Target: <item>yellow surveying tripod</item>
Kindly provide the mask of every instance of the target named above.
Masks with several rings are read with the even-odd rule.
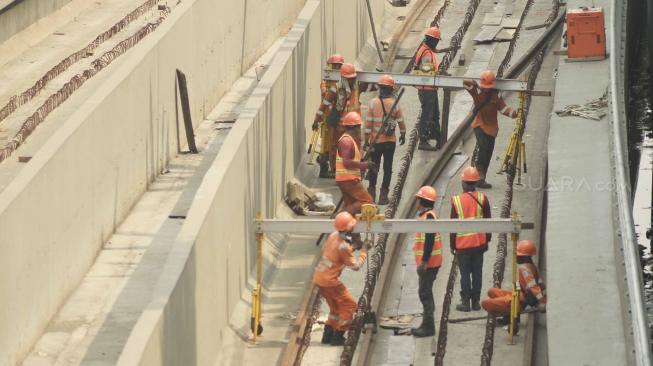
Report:
[[[527,173],[527,167],[525,149],[525,143],[523,139],[525,115],[524,114],[526,94],[525,92],[520,92],[519,96],[520,100],[516,126],[510,138],[501,166],[499,173],[509,172],[511,169],[515,169],[517,184],[521,184],[521,179],[522,167],[524,173]]]

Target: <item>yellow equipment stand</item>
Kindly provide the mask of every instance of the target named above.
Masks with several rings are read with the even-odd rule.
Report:
[[[507,172],[514,168],[515,170],[517,180],[517,184],[521,184],[521,172],[527,173],[527,169],[525,149],[525,143],[522,138],[524,129],[524,113],[526,94],[524,91],[519,94],[520,104],[518,112],[516,126],[510,138],[501,166],[500,173]]]
[[[251,344],[256,345],[256,340],[258,335],[262,334],[263,328],[260,323],[261,313],[261,299],[262,295],[261,291],[262,271],[262,247],[264,238],[264,234],[261,232],[257,232],[256,235],[257,246],[256,275],[256,286],[252,292],[252,302],[251,323],[250,325],[252,333]],[[257,213],[257,220],[263,219],[261,213]]]
[[[519,294],[520,290],[519,284],[517,278],[517,261],[516,263],[517,256],[516,251],[517,243],[519,239],[519,233],[511,233],[512,243],[512,291],[510,319],[509,338],[509,345],[515,345],[514,339],[516,320],[519,314],[520,308]],[[512,216],[513,220],[518,220],[518,215],[514,211]]]

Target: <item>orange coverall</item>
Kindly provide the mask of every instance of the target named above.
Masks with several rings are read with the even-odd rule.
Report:
[[[520,293],[520,306],[523,310],[527,305],[535,306],[546,303],[544,284],[540,282],[538,271],[534,264],[530,263],[523,263],[518,266]],[[511,291],[498,288],[492,288],[488,290],[489,298],[482,301],[481,306],[488,312],[498,315],[505,315],[510,314],[510,310],[512,295]]]
[[[344,268],[348,267],[357,272],[361,268],[367,257],[367,252],[364,248],[357,259],[353,252],[352,246],[341,238],[340,233],[336,231],[330,234],[327,240],[323,250],[321,259],[314,272],[313,283],[319,287],[321,296],[325,299],[328,304],[330,310],[326,324],[330,326],[337,331],[345,331],[349,330],[354,313],[357,307],[357,303],[349,291],[345,286],[340,279],[340,275]]]

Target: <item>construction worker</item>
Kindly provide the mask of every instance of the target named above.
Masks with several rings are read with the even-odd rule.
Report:
[[[379,96],[370,100],[368,106],[365,123],[365,129],[366,143],[370,150],[370,155],[371,159],[377,166],[381,167],[381,160],[383,157],[383,177],[378,204],[383,205],[388,204],[388,196],[392,172],[393,158],[397,142],[396,133],[396,127],[399,126],[400,134],[399,141],[400,145],[405,145],[406,129],[402,112],[398,105],[394,106],[395,100],[393,93],[395,82],[393,78],[389,75],[383,75],[379,80],[378,84],[379,90]],[[368,190],[373,200],[376,200],[376,186],[378,173],[370,171],[368,174],[369,185]]]
[[[476,138],[478,150],[477,158],[474,164],[479,171],[481,178],[476,187],[481,189],[493,187],[486,180],[488,169],[494,149],[495,139],[498,133],[498,124],[497,115],[499,111],[506,116],[513,118],[517,118],[517,112],[511,108],[507,106],[503,99],[494,88],[496,84],[496,76],[491,70],[481,72],[479,84],[474,80],[464,80],[463,84],[465,88],[473,98],[475,118],[472,124]]]
[[[441,141],[440,122],[440,116],[437,91],[437,88],[430,86],[417,86],[419,100],[421,104],[421,111],[419,117],[418,125],[420,142],[417,149],[424,150],[437,150]],[[425,37],[415,56],[414,73],[434,76],[437,74],[439,65],[436,54],[438,44],[441,38],[441,33],[438,27],[430,27],[425,33]],[[428,141],[433,136],[436,140],[436,146],[430,145]]]
[[[482,277],[483,257],[491,240],[491,233],[464,232],[466,233],[450,233],[450,240],[451,253],[456,255],[461,277],[461,303],[456,306],[457,310],[467,312],[481,309],[479,302],[482,284]],[[491,218],[491,208],[487,197],[482,193],[476,191],[475,187],[480,178],[478,170],[474,167],[468,167],[464,169],[461,179],[462,183],[463,193],[452,197],[451,202],[451,219],[474,219]]]
[[[326,300],[330,310],[321,342],[325,344],[338,345],[344,345],[344,333],[350,328],[354,313],[357,307],[357,302],[339,278],[345,266],[357,272],[361,268],[367,257],[367,248],[362,248],[358,258],[353,254],[352,241],[352,232],[357,220],[347,212],[340,212],[336,217],[334,223],[335,231],[329,235],[323,250],[321,258],[314,272],[313,283],[319,287],[321,296]]]
[[[518,244],[516,249],[520,290],[519,294],[520,306],[520,312],[529,306],[535,307],[546,304],[545,287],[540,278],[537,268],[531,259],[536,253],[536,247],[534,243],[528,240],[522,240]],[[499,288],[492,288],[488,290],[489,298],[484,300],[481,305],[485,310],[496,315],[502,315],[498,322],[503,325],[509,324],[509,320],[512,298],[512,291]]]
[[[367,203],[371,204],[374,203],[372,198],[361,182],[362,178],[362,170],[369,169],[373,171],[377,170],[375,162],[362,162],[360,148],[361,118],[359,112],[350,112],[342,119],[342,125],[345,131],[338,141],[336,156],[336,182],[342,193],[343,206],[342,210],[350,213],[354,215],[361,212],[362,205]]]
[[[317,159],[320,166],[319,178],[335,178],[335,142],[334,142],[340,119],[340,114],[333,107],[333,103],[336,99],[339,87],[337,81],[326,80],[322,80],[320,87],[322,99],[314,120],[312,127],[313,131],[317,131],[321,122],[324,126],[321,134],[321,152]],[[340,70],[345,58],[338,54],[333,54],[327,58],[327,69],[332,70]]]
[[[413,248],[419,281],[418,284],[418,292],[420,301],[423,307],[423,316],[421,325],[417,328],[412,328],[412,335],[416,337],[426,337],[435,335],[435,322],[434,318],[435,306],[433,295],[433,284],[436,278],[438,271],[442,264],[442,247],[440,233],[416,233]],[[437,194],[435,189],[430,186],[422,186],[415,196],[417,199],[417,207],[420,220],[435,220],[437,217],[434,211],[434,206]]]

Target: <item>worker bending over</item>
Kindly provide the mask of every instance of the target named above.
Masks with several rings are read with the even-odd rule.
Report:
[[[320,86],[322,99],[314,120],[312,127],[313,131],[317,131],[320,124],[322,124],[321,143],[321,151],[318,160],[320,167],[319,178],[335,178],[335,147],[337,143],[337,133],[341,116],[337,109],[333,108],[338,92],[339,85],[337,81],[327,80],[322,80]],[[345,58],[338,54],[333,54],[327,58],[327,69],[332,70],[340,70]]]
[[[486,179],[489,166],[493,152],[496,138],[499,129],[497,116],[499,112],[512,118],[517,118],[517,112],[511,108],[507,106],[503,99],[494,88],[496,85],[496,76],[492,71],[486,70],[481,73],[480,78],[480,84],[473,80],[463,80],[464,87],[473,98],[475,118],[472,124],[477,143],[478,151],[474,165],[479,171],[480,179],[476,188],[492,188],[491,184],[487,183]]]
[[[399,105],[394,106],[395,100],[393,93],[395,82],[393,78],[389,75],[383,75],[379,80],[378,84],[379,88],[379,96],[370,100],[366,115],[365,127],[366,143],[370,150],[371,159],[377,166],[381,167],[381,160],[383,157],[383,177],[378,204],[383,205],[388,204],[388,196],[392,172],[393,159],[397,142],[396,133],[397,126],[399,127],[400,133],[399,142],[401,146],[405,143],[406,127],[404,121],[402,112]],[[368,191],[374,201],[376,199],[376,187],[378,172],[370,171],[368,175],[369,184]]]
[[[412,335],[416,337],[426,337],[435,335],[435,322],[434,318],[435,306],[433,295],[433,285],[443,260],[442,251],[441,237],[439,233],[416,233],[413,248],[418,277],[418,292],[420,301],[423,307],[423,316],[421,325],[417,328],[412,328]],[[417,201],[418,214],[420,220],[433,220],[437,218],[434,207],[437,194],[435,189],[430,186],[425,186],[420,188],[416,195]]]
[[[313,282],[320,289],[320,294],[326,301],[329,307],[329,312],[322,339],[322,344],[343,345],[345,340],[344,333],[349,330],[357,304],[352,295],[339,278],[345,266],[357,272],[361,268],[367,257],[367,248],[363,248],[358,258],[353,254],[352,241],[352,232],[357,220],[347,212],[341,212],[336,217],[334,223],[335,231],[328,236],[321,258],[314,272]]]
[[[362,170],[369,169],[375,171],[376,167],[375,162],[362,162],[360,148],[361,118],[358,112],[350,112],[342,119],[342,124],[345,130],[338,142],[336,157],[336,183],[341,190],[343,203],[342,210],[350,213],[354,215],[361,212],[361,208],[363,204],[372,204],[373,200],[369,193],[362,185]]]
[[[461,303],[456,306],[457,311],[467,312],[482,309],[479,302],[482,285],[483,256],[488,249],[488,245],[491,240],[491,233],[467,232],[463,233],[450,233],[450,240],[451,253],[456,255],[461,277],[461,289],[460,293]],[[464,169],[461,179],[462,183],[463,193],[452,197],[451,202],[451,219],[491,219],[491,209],[489,201],[483,193],[477,192],[475,188],[480,179],[478,170],[474,167],[468,167]]]
[[[534,243],[528,240],[522,240],[518,244],[516,249],[520,292],[519,291],[520,311],[523,311],[527,306],[535,307],[546,304],[545,287],[539,276],[538,270],[531,258],[536,254],[536,247]],[[492,288],[488,290],[489,298],[484,300],[481,305],[487,312],[503,316],[498,322],[503,325],[509,324],[509,320],[512,298],[511,290],[506,290],[499,288]]]

